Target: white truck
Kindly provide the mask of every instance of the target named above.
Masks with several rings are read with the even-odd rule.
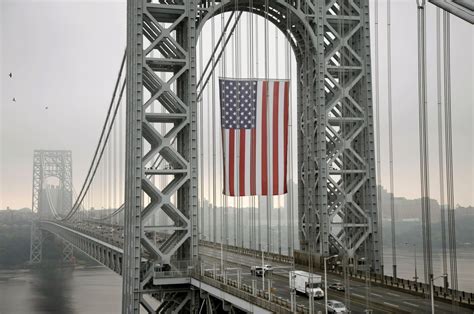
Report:
[[[294,270],[296,271],[290,271],[289,276],[289,283],[290,289],[294,289],[298,292],[306,294],[308,297],[312,296],[315,298],[324,298],[324,292],[322,288],[322,279],[320,275],[315,274],[304,271]]]

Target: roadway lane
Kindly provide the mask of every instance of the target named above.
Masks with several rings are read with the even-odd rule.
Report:
[[[395,291],[385,287],[377,286],[366,287],[365,283],[351,279],[349,284],[350,298],[350,302],[345,302],[345,293],[331,290],[328,289],[328,299],[333,299],[341,301],[351,308],[353,312],[365,311],[367,303],[375,302],[379,304],[383,305],[383,309],[377,309],[378,314],[382,310],[397,313],[402,312],[419,313],[431,311],[431,304],[429,298],[424,298],[404,292]],[[268,261],[264,261],[264,264],[270,264],[274,267],[280,267],[285,268],[284,274],[278,274],[276,270],[273,279],[273,284],[277,289],[277,295],[290,300],[290,294],[288,286],[288,272],[291,265]],[[244,273],[250,272],[250,266],[262,264],[261,257],[246,256],[228,252],[224,252],[227,261],[241,266]],[[450,304],[439,301],[435,301],[435,308],[437,313],[473,313],[470,310],[460,307],[453,311]],[[200,246],[200,254],[208,258],[219,267],[221,255],[221,250]],[[328,273],[328,283],[339,282],[343,282],[343,278],[337,274]],[[298,296],[296,302],[303,304],[307,304],[308,300],[303,296]],[[374,305],[369,306],[374,308]]]
[[[278,296],[290,300],[290,294],[288,274],[289,269],[287,264],[284,269],[275,268],[273,277],[271,275],[273,293]],[[236,259],[230,256],[227,256],[229,262],[225,264],[230,267],[239,265],[242,270],[242,283],[252,286],[252,280],[255,280],[258,289],[262,289],[262,277],[251,276],[250,267],[245,264],[242,264],[242,259],[238,258]],[[220,254],[213,256],[204,253],[201,249],[200,253],[202,258],[204,256],[205,268],[211,269],[215,267],[220,268]],[[363,313],[366,308],[366,304],[365,300],[352,299],[350,306],[352,313]],[[337,300],[348,305],[345,299],[344,293],[328,290],[328,300]],[[297,294],[296,299],[297,304],[301,304],[309,308],[309,298],[305,295]],[[395,311],[390,308],[386,309],[386,307],[372,306],[374,313],[395,313]],[[314,299],[314,306],[316,311],[324,311],[324,299]],[[253,257],[243,256],[241,257],[249,262],[252,262]],[[235,271],[233,274],[229,274],[228,277],[236,280],[237,278]],[[280,264],[271,263],[275,267],[282,267],[282,265]],[[268,289],[268,276],[265,284],[265,288]]]

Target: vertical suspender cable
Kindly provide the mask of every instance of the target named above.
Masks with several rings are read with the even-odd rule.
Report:
[[[281,197],[279,194],[277,197],[277,211],[278,224],[277,228],[278,232],[278,254],[282,255],[281,240]],[[279,31],[277,27],[274,27],[275,33],[275,57],[276,61],[275,64],[279,64],[279,41],[278,39]],[[277,65],[275,66],[276,74],[276,78],[279,79],[279,66]]]
[[[124,204],[124,183],[125,179],[123,174],[125,173],[125,169],[124,160],[123,158],[125,154],[123,147],[124,139],[125,136],[123,126],[124,118],[123,111],[125,110],[125,106],[123,104],[119,110],[118,124],[119,128],[119,165],[120,169],[119,174],[120,172],[119,185],[119,196],[120,204]],[[122,224],[124,223],[120,221],[120,215],[117,215],[118,219],[118,224]]]
[[[289,111],[289,123],[288,127],[289,131],[289,174],[288,179],[290,186],[287,197],[288,203],[288,216],[287,220],[288,234],[288,256],[293,256],[294,248],[294,194],[293,171],[293,152],[295,151],[293,148],[293,114],[294,106],[292,106]],[[293,76],[292,69],[291,49],[292,49],[288,38],[287,42],[287,46],[285,50],[286,54],[286,78],[290,79],[290,83]],[[289,31],[290,29],[291,21],[289,8],[287,6],[287,21],[286,30]],[[292,104],[292,87],[290,84],[289,94],[290,104]],[[294,270],[294,260],[293,258],[292,267]]]
[[[387,5],[387,75],[387,79],[388,113],[389,135],[389,154],[390,188],[390,202],[391,224],[391,235],[392,253],[392,257],[393,277],[397,278],[396,246],[395,217],[394,192],[393,155],[393,151],[392,114],[392,101],[391,66],[392,61],[391,58],[391,0],[387,0]]]
[[[225,270],[225,265],[224,263],[226,259],[226,253],[224,249],[224,244],[227,245],[228,237],[228,202],[227,195],[221,194],[221,201],[223,196],[223,201],[220,206],[223,206],[223,210],[221,210],[220,217],[221,218],[220,222],[221,230],[220,228],[221,248],[221,271],[224,272]],[[226,63],[227,61],[225,48],[227,40],[227,34],[223,27],[224,27],[225,16],[224,13],[222,6],[221,19],[221,33],[223,34],[222,47],[223,54],[221,62],[220,61],[221,66],[222,76],[225,77],[226,75]],[[222,164],[220,169],[224,168]],[[217,142],[222,143],[222,140]],[[223,154],[221,150],[221,157]],[[220,145],[221,149],[224,148]],[[222,158],[219,159],[222,160]]]
[[[250,8],[250,12],[248,15],[249,51],[249,62],[248,60],[249,68],[249,78],[255,78],[254,71],[254,51],[253,53],[254,45],[253,12],[253,0],[250,0],[249,4]],[[249,216],[250,224],[249,222],[250,227],[250,231],[249,248],[256,249],[255,238],[256,240],[255,219],[255,201],[256,197],[251,195],[251,200]]]
[[[204,127],[203,120],[203,101],[201,96],[199,103],[199,137],[200,171],[200,185],[199,189],[200,195],[200,207],[198,213],[200,221],[200,226],[199,230],[200,234],[199,240],[203,240],[204,224],[204,170],[204,140],[203,131]],[[199,65],[200,73],[199,77],[202,77],[203,73],[203,42],[204,38],[202,36],[199,41]],[[202,90],[202,85],[200,85],[198,89]],[[200,247],[198,245],[198,250]]]
[[[238,231],[238,209],[240,209],[240,177],[237,186],[237,196],[234,200],[233,205],[234,203],[233,209],[234,219],[233,223],[234,235],[234,242],[237,247]],[[237,38],[234,34],[234,37],[231,41],[231,55],[232,75],[233,79],[237,77],[236,68],[237,70],[237,59],[236,61],[237,53]],[[237,169],[236,173],[238,174],[244,169],[240,169],[240,149],[237,149],[237,157],[236,155],[237,163]],[[239,111],[239,104],[240,106],[239,99],[239,95],[237,95],[237,111]],[[238,7],[236,2],[234,10]],[[237,120],[239,120],[239,115],[237,115]],[[236,147],[241,147],[238,143]],[[239,90],[236,91],[239,93]],[[223,76],[225,77],[225,73]],[[228,18],[231,19],[232,17]]]
[[[447,192],[448,229],[448,235],[450,262],[451,288],[454,292],[453,303],[454,305],[457,295],[458,286],[457,265],[456,238],[454,203],[453,161],[452,150],[452,128],[451,105],[451,80],[450,57],[450,16],[448,12],[444,11],[443,14],[443,39],[444,61],[444,83],[445,105],[445,131],[446,153],[446,170]]]
[[[262,201],[262,197],[258,195],[258,216],[257,231],[257,235],[258,251],[262,251],[262,245],[261,226],[262,223],[261,218],[261,213],[262,209],[261,207]],[[258,78],[260,70],[259,72],[259,64],[260,60],[258,59],[260,58],[259,53],[259,48],[258,46],[260,42],[259,39],[259,26],[258,17],[255,13],[255,28],[256,32],[255,33],[256,43],[255,47],[256,55],[256,75]]]
[[[215,90],[215,73],[216,72],[212,71],[212,92],[211,96],[212,98],[211,102],[212,108],[212,116],[211,114],[212,122],[211,126],[212,132],[212,168],[213,168],[211,180],[212,180],[212,192],[213,214],[213,222],[212,224],[213,228],[213,241],[215,244],[217,240],[216,233],[217,229],[216,210],[217,212],[216,203],[216,184],[215,180],[216,174],[216,132],[215,119],[216,115],[215,110],[216,103]],[[211,39],[213,50],[215,46],[215,18],[212,18],[211,23]],[[212,55],[212,63],[213,69],[215,66],[215,58],[213,53]],[[213,0],[213,6],[215,6],[215,0]]]
[[[426,0],[417,0],[418,6],[418,59],[419,89],[419,126],[420,148],[420,167],[421,189],[422,220],[423,238],[424,262],[425,266],[424,268],[425,282],[428,283],[433,274],[432,270],[431,231],[430,206],[429,197],[429,170],[428,147],[428,139],[427,128],[428,124],[427,117],[426,78],[426,23],[425,19],[426,17],[425,6]]]
[[[442,74],[441,69],[441,27],[440,8],[436,8],[436,34],[437,56],[437,93],[438,115],[438,136],[439,166],[440,199],[440,222],[441,226],[442,248],[442,257],[444,280],[444,286],[446,290],[448,288],[447,267],[446,235],[445,216],[444,183],[445,185],[444,174],[443,142],[443,124],[442,101],[441,92],[442,94],[441,77]]]
[[[118,203],[117,200],[117,190],[118,186],[117,173],[118,175],[117,168],[117,162],[118,156],[117,151],[118,145],[117,140],[118,142],[118,124],[114,124],[113,146],[113,182],[112,186],[113,188],[113,206],[114,212],[117,208]],[[117,223],[116,221],[116,217],[112,218],[114,219],[113,223]],[[120,103],[118,103],[118,106],[120,106]]]
[[[375,98],[376,116],[375,114],[376,122],[376,136],[377,146],[376,144],[377,153],[376,151],[377,157],[376,163],[377,171],[377,202],[378,206],[377,219],[377,223],[380,229],[379,234],[379,239],[380,247],[384,246],[383,245],[383,232],[381,231],[383,219],[382,199],[381,194],[382,190],[381,173],[381,157],[380,150],[381,152],[380,119],[380,93],[379,70],[379,14],[378,12],[379,0],[375,0],[374,16],[375,22],[374,28],[375,34],[375,39],[374,43],[375,55],[374,65],[375,69]],[[383,255],[380,262],[381,264],[381,275],[385,274],[384,273],[383,268]]]
[[[267,169],[268,173],[269,182],[268,186],[267,207],[266,215],[267,223],[266,229],[267,233],[266,237],[267,252],[271,252],[272,245],[271,232],[271,210],[273,203],[273,162],[272,158],[269,158],[270,154],[271,144],[273,141],[273,137],[274,136],[270,135],[267,141],[267,165],[269,165]],[[265,12],[264,35],[264,64],[265,78],[268,82],[269,78],[269,46],[268,23],[268,16],[269,4],[268,0],[265,0]],[[265,91],[266,95],[267,103],[267,121],[270,121],[269,116],[270,111],[268,107],[270,105],[268,101],[269,97],[269,88],[268,90],[269,83],[267,83],[267,90]]]
[[[208,161],[207,166],[208,183],[207,186],[207,199],[212,201],[212,177],[211,173],[212,165],[212,147],[214,144],[212,140],[212,135],[208,130],[207,143],[208,143],[207,147],[207,151],[206,160]],[[210,201],[208,201],[207,216],[207,240],[211,242],[212,240],[212,229],[213,231],[212,218],[213,206]],[[209,120],[213,118],[212,117],[213,104],[210,100],[212,99],[211,92],[210,86],[207,90],[207,94],[206,103],[210,105],[207,106],[207,116],[206,123],[207,125],[211,124],[212,126],[212,121]]]

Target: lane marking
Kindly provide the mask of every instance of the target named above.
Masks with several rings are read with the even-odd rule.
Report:
[[[365,296],[355,293],[352,293],[352,295],[357,296],[361,298],[365,298]]]
[[[371,292],[372,295],[383,298],[383,296],[382,295]]]
[[[393,303],[383,302],[384,304],[394,307],[399,308],[399,305],[391,304]]]
[[[397,296],[395,297],[400,297],[400,295],[395,293],[387,292],[388,295]]]
[[[404,303],[411,306],[419,307],[419,305],[404,301],[402,302]]]

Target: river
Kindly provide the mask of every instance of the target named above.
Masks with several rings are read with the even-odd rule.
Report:
[[[70,313],[93,314],[121,313],[121,277],[103,267],[87,267],[74,269],[62,268],[46,268],[27,270],[0,271],[0,314],[49,313],[66,314]]]

